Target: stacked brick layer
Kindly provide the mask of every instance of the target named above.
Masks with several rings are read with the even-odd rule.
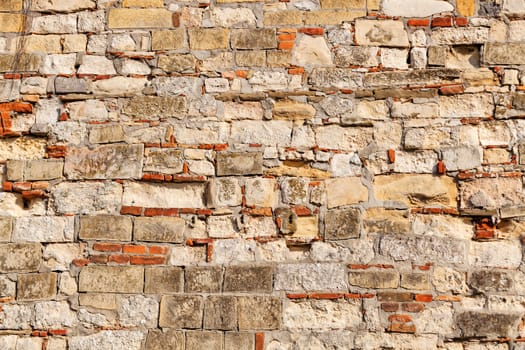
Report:
[[[4,0],[0,2],[0,146],[2,189],[0,198],[0,350],[115,349],[119,350],[198,349],[525,349],[525,271],[523,262],[525,134],[525,0],[200,0]]]

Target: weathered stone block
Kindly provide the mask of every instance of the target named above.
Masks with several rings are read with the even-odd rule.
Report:
[[[360,177],[349,177],[347,178],[342,178],[330,179],[325,181],[327,201],[328,208],[333,208],[346,205],[356,204],[360,202],[366,202],[368,199],[368,189],[362,183]]]
[[[315,115],[316,111],[314,107],[308,104],[294,101],[290,100],[282,100],[275,103],[273,107],[273,113],[274,119],[295,120],[312,119]]]
[[[74,218],[63,217],[41,216],[35,217],[29,216],[15,219],[12,235],[13,242],[60,242],[73,241],[74,235]]]
[[[262,329],[266,330],[277,329],[281,326],[282,320],[282,310],[281,299],[273,297],[251,296],[243,296],[237,298],[238,308],[238,325],[240,330],[257,329]]]
[[[225,179],[216,179],[209,181],[207,191],[207,198],[208,206],[215,208],[227,206],[237,206],[241,205],[242,199],[242,194],[241,187],[236,179],[223,178]]]
[[[233,296],[211,296],[206,299],[204,307],[204,329],[234,330],[237,325],[237,299]]]
[[[66,301],[47,301],[45,302],[40,302],[35,304],[35,318],[34,327],[38,329],[59,329],[67,327],[73,327],[77,324],[76,313],[75,311],[71,310],[69,303]]]
[[[13,32],[15,33],[23,31],[23,25],[25,21],[25,16],[21,14],[0,13],[0,25],[2,29],[2,32],[8,33]]]
[[[85,240],[106,240],[127,241],[131,240],[132,223],[131,218],[123,216],[116,216],[100,215],[98,216],[84,216],[80,217],[80,221],[79,238]]]
[[[153,268],[145,268],[145,287],[144,292],[154,294],[168,294],[181,292],[183,284],[183,270],[178,267],[157,267]]]
[[[238,66],[245,67],[262,67],[266,65],[266,52],[261,50],[255,51],[239,51],[235,53],[235,61]]]
[[[99,293],[83,293],[79,295],[79,304],[83,306],[91,307],[99,309],[110,310],[117,310],[117,294]]]
[[[124,113],[137,118],[144,119],[152,117],[180,117],[186,110],[186,101],[185,97],[179,96],[138,96],[130,99],[123,109]]]
[[[16,59],[14,55],[4,54],[0,54],[0,72],[20,71],[35,72],[39,70],[42,60],[40,56],[33,54],[22,54]],[[0,22],[1,24],[3,14],[0,14]],[[6,29],[2,29],[3,31]]]
[[[359,209],[342,209],[338,210],[328,210],[325,217],[325,239],[330,240],[335,240],[353,238],[359,238],[361,227],[361,213]]]
[[[443,12],[450,12],[454,11],[454,7],[449,3],[443,1],[429,0],[385,0],[382,5],[383,12],[388,16],[415,17],[426,17]]]
[[[395,271],[353,271],[349,273],[349,284],[355,286],[363,288],[384,289],[396,289],[399,285],[399,273]]]
[[[239,175],[258,175],[262,174],[262,154],[258,152],[235,153],[231,152],[226,153],[217,153],[216,160],[217,174],[218,176]]]
[[[0,6],[0,11],[18,11],[22,10],[23,3],[22,0],[4,0]]]
[[[44,12],[73,12],[90,9],[95,9],[96,5],[95,1],[91,0],[76,0],[65,2],[58,0],[36,0],[31,3],[31,10],[35,11]]]
[[[118,311],[118,317],[121,325],[125,327],[133,327],[142,326],[148,328],[152,328],[156,327],[159,313],[159,302],[153,297],[149,297],[141,295],[130,295],[132,296],[121,297],[119,310]]]
[[[468,259],[471,266],[476,267],[510,268],[516,268],[520,265],[522,258],[522,253],[521,246],[517,242],[505,241],[496,241],[494,242],[471,242]]]
[[[275,277],[274,286],[274,290],[281,290],[302,292],[323,291],[345,291],[348,289],[347,284],[347,278],[345,269],[343,265],[335,264],[318,264],[283,264],[278,266]]]
[[[480,270],[478,271],[474,271],[470,276],[469,281],[469,285],[475,290],[482,293],[496,293],[507,292],[513,288],[514,283],[512,275],[508,272],[504,271],[498,271]]]
[[[102,331],[91,335],[81,336],[73,336],[68,339],[69,350],[78,350],[100,348],[105,348],[119,350],[141,350],[146,336],[144,332],[138,331],[117,330],[115,331]]]
[[[482,208],[486,210],[503,207],[511,207],[523,202],[523,196],[521,192],[521,180],[516,178],[501,178],[495,179],[484,178],[460,183],[460,208]]]
[[[57,77],[55,80],[55,92],[58,94],[81,93],[87,93],[87,81],[84,79],[77,78]]]
[[[125,7],[141,7],[145,8],[154,7],[163,7],[165,3],[161,0],[123,0],[122,6]]]
[[[255,338],[253,333],[245,332],[224,332],[224,350],[250,349],[253,349],[255,346]]]
[[[140,178],[142,175],[142,165],[144,149],[142,145],[104,145],[91,150],[84,148],[72,148],[68,150],[64,167],[64,173],[68,179],[101,179],[116,178],[120,179],[135,178]]]
[[[171,149],[151,148],[147,148],[145,152],[146,157],[143,170],[147,171],[171,174],[177,173],[181,173],[183,170],[184,163],[181,150]]]
[[[332,55],[330,50],[324,37],[301,36],[298,41],[292,53],[292,64],[303,66],[332,66]]]
[[[195,56],[188,54],[175,54],[171,55],[164,55],[159,57],[158,63],[158,67],[166,72],[176,72],[183,73],[187,72],[189,73],[194,72],[197,62]]]
[[[221,332],[201,331],[192,331],[186,333],[186,350],[214,349],[222,349],[223,341],[223,337]]]
[[[122,185],[115,183],[86,182],[72,183],[61,182],[53,191],[54,206],[58,213],[96,214],[97,213],[117,213],[120,207],[122,199]]]
[[[201,296],[177,295],[179,296],[163,296],[161,302],[159,324],[161,327],[182,328],[191,328],[189,329],[201,328],[203,315],[203,301]]]
[[[121,125],[103,125],[92,128],[89,134],[89,142],[95,144],[120,142],[125,140],[125,134],[123,129]]]
[[[187,267],[185,270],[185,291],[190,293],[194,292],[201,293],[216,293],[222,291],[223,280],[222,273],[222,268],[218,267]]]
[[[461,336],[469,338],[472,337],[486,337],[490,338],[514,336],[520,317],[518,314],[509,314],[493,313],[470,311],[469,311],[456,315],[456,323],[461,332]]]
[[[525,64],[525,44],[519,43],[488,43],[484,45],[484,62],[488,64],[513,64],[517,65],[521,64]]]
[[[13,227],[13,222],[11,217],[0,217],[0,242],[8,242],[11,240],[11,236]]]
[[[144,269],[141,267],[134,267],[128,266],[124,267],[110,266],[86,266],[80,271],[79,278],[79,292],[95,292],[118,293],[140,293],[143,291],[144,279]]]
[[[408,35],[404,27],[403,22],[390,20],[381,21],[367,20],[357,20],[355,29],[356,33],[356,40],[359,45],[375,46],[374,45],[397,47],[409,47]]]
[[[422,70],[398,71],[374,73],[366,73],[362,83],[366,87],[387,87],[412,85],[420,85],[441,84],[459,82],[461,70],[451,69],[436,69],[426,70],[420,69]]]
[[[114,8],[109,11],[107,23],[110,29],[142,28],[169,28],[173,27],[173,16],[172,12],[162,9],[140,9]]]
[[[321,10],[319,11],[308,11],[304,12],[304,21],[306,25],[339,25],[344,22],[352,21],[360,17],[366,16],[366,11],[363,10],[345,11]]]
[[[430,280],[429,275],[421,273],[403,273],[401,276],[401,287],[406,289],[421,290],[430,290]]]
[[[161,330],[154,329],[149,331],[146,341],[146,350],[184,350],[184,333],[180,331],[169,329],[163,331]]]
[[[187,46],[185,35],[185,30],[181,29],[173,29],[175,30],[152,31],[152,50],[170,50],[179,49]]]
[[[228,266],[225,271],[223,288],[225,292],[271,292],[273,283],[273,268],[269,266]]]
[[[51,180],[61,178],[64,166],[64,162],[57,160],[34,160],[26,162],[24,176],[26,181],[34,181]]]
[[[228,48],[228,30],[224,28],[192,28],[188,30],[189,40],[190,49],[195,50],[209,50],[224,49]]]
[[[456,206],[457,189],[453,178],[449,177],[438,177],[430,175],[397,175],[377,176],[374,180],[374,194],[376,199],[386,201],[395,201],[411,206],[437,205],[452,206]]]
[[[383,233],[387,234],[396,233],[409,233],[411,229],[408,212],[405,210],[390,210],[379,208],[371,208],[366,210],[363,217],[363,226],[366,233]]]
[[[482,156],[479,148],[470,146],[458,146],[458,147],[442,149],[442,158],[448,170],[452,171],[461,170],[465,170],[475,168],[481,165]]]
[[[17,291],[17,299],[21,301],[42,300],[51,299],[55,297],[57,289],[57,277],[56,273],[41,273],[37,274],[21,274],[18,276]]]
[[[231,47],[234,49],[271,49],[277,47],[277,42],[275,29],[264,28],[266,29],[236,29],[232,30],[231,35]]]
[[[158,208],[204,208],[203,198],[204,198],[205,185],[200,183],[176,184],[165,184],[161,185],[155,184],[127,182],[124,187],[123,205]]]
[[[379,238],[379,253],[398,261],[412,261],[421,263],[447,261],[454,264],[461,264],[465,262],[466,258],[466,251],[465,242],[451,239],[432,236],[414,236],[386,235]]]
[[[283,323],[286,328],[306,331],[308,329],[317,331],[324,330],[333,332],[336,329],[357,329],[362,322],[361,305],[359,301],[341,299],[333,301],[327,300],[314,300],[297,302],[293,301],[285,301],[283,312]]]
[[[182,243],[184,239],[185,221],[184,219],[173,217],[141,217],[135,218],[134,225],[134,239],[140,241],[162,242],[177,243]]]
[[[30,272],[39,270],[42,258],[42,249],[41,245],[37,243],[19,244],[11,243],[13,244],[0,244],[0,271],[5,272],[26,271]]]

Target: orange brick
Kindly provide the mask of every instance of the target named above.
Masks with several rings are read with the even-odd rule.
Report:
[[[294,41],[280,41],[278,45],[278,49],[283,50],[292,50],[294,45]]]
[[[149,254],[162,254],[164,255],[168,253],[168,247],[160,246],[150,246],[149,249]]]
[[[128,263],[130,259],[128,255],[125,255],[120,254],[116,255],[113,255],[109,256],[108,261],[120,264],[124,264]]]
[[[95,243],[93,246],[93,250],[107,252],[120,252],[121,250],[121,244],[113,243]]]
[[[128,206],[122,206],[120,212],[121,215],[131,215],[140,216],[142,213],[143,208],[142,207]]]
[[[163,257],[151,256],[131,256],[130,259],[130,263],[134,265],[154,265],[165,264],[167,258]]]
[[[122,251],[124,252],[122,253],[139,254],[145,254],[146,252],[146,246],[134,245],[124,245]]]
[[[416,294],[415,297],[415,301],[422,302],[432,302],[433,298],[434,297],[430,294]]]

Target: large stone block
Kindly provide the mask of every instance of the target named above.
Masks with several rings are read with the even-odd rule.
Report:
[[[117,213],[120,208],[122,197],[122,185],[115,183],[87,182],[70,183],[66,182],[61,182],[53,191],[53,203],[57,212],[63,214],[108,214]]]
[[[484,62],[488,64],[498,64],[509,65],[511,64],[516,65],[525,64],[525,44],[521,43],[488,43],[484,45]]]
[[[474,267],[510,268],[517,268],[521,264],[522,258],[522,251],[521,246],[518,242],[504,241],[496,241],[494,242],[471,242],[470,247],[469,256],[468,256],[470,265]]]
[[[30,272],[38,270],[40,266],[42,257],[42,249],[41,245],[37,243],[17,244],[12,243],[10,244],[0,244],[0,272],[19,272],[26,271]]]
[[[154,294],[168,294],[181,292],[183,284],[183,270],[178,267],[156,267],[154,268],[149,268],[145,269],[145,287],[144,292]]]
[[[68,179],[117,179],[140,178],[142,175],[142,166],[144,149],[143,145],[104,145],[91,150],[84,148],[72,148],[68,150],[64,167],[64,173]]]
[[[127,241],[131,240],[132,223],[130,217],[120,216],[98,215],[100,216],[84,216],[80,217],[79,238],[83,240],[106,240]]]
[[[145,119],[153,117],[181,117],[186,110],[186,98],[181,96],[139,96],[131,98],[123,108],[123,112],[128,115],[142,119]]]
[[[399,286],[399,282],[400,276],[398,272],[394,271],[353,271],[349,273],[349,284],[355,286],[363,288],[378,289],[394,289]]]
[[[233,49],[271,49],[277,47],[277,41],[275,29],[264,28],[266,29],[236,29],[232,30],[231,35],[231,45]]]
[[[23,4],[23,0],[4,0],[0,5],[0,11],[18,11],[22,10]]]
[[[324,236],[326,240],[336,240],[352,238],[359,238],[361,227],[361,213],[359,209],[340,209],[327,211],[325,218],[325,234]]]
[[[487,178],[475,179],[471,181],[465,181],[460,184],[460,207],[465,209],[472,208],[480,208],[487,210],[496,208],[518,206],[523,202],[524,198],[522,191],[522,181],[518,178],[500,178],[495,179]]]
[[[186,224],[184,219],[173,217],[140,217],[135,219],[134,224],[134,239],[140,241],[161,242],[178,243],[182,243],[184,239],[184,232]]]
[[[456,206],[457,188],[453,178],[449,177],[440,177],[429,175],[412,175],[414,174],[404,175],[394,175],[376,176],[374,180],[374,194],[376,199],[386,201],[393,201],[402,203],[408,206]]]
[[[330,179],[325,181],[327,202],[328,208],[332,208],[364,202],[368,201],[368,189],[362,183],[361,177],[349,177],[347,178],[342,178]]]
[[[475,290],[484,293],[496,293],[507,292],[512,289],[514,283],[513,276],[509,272],[505,271],[478,270],[472,273],[469,278],[469,285]]]
[[[60,242],[73,241],[74,235],[74,218],[70,217],[57,217],[46,216],[37,217],[29,216],[16,219],[13,227],[12,240],[15,242]]]
[[[207,198],[208,206],[214,208],[218,208],[228,206],[237,206],[241,205],[242,201],[242,193],[241,188],[237,180],[232,178],[225,178],[223,179],[216,179],[212,180],[208,183],[207,194]]]
[[[450,12],[454,11],[454,7],[450,3],[439,0],[385,0],[382,4],[382,11],[388,16],[415,17],[426,17],[443,12]]]
[[[30,10],[34,11],[45,12],[74,12],[82,10],[91,10],[96,8],[96,2],[93,0],[73,0],[64,2],[60,0],[36,0],[32,1]]]
[[[266,330],[278,329],[281,325],[282,321],[282,310],[281,299],[274,297],[250,296],[243,296],[237,298],[238,314],[238,325],[240,330],[259,330],[257,329]]]
[[[274,286],[274,290],[280,290],[300,292],[329,291],[348,291],[346,271],[344,265],[334,264],[329,264],[313,263],[311,264],[283,264],[278,266],[275,277]]]
[[[235,153],[231,152],[225,153],[217,153],[216,159],[217,165],[217,176],[240,175],[258,175],[262,174],[262,154],[258,152]]]
[[[203,313],[203,301],[201,296],[179,295],[175,296],[163,296],[161,302],[159,324],[162,327],[199,329],[202,325]]]
[[[25,16],[21,14],[0,13],[0,25],[2,29],[2,32],[8,33],[13,32],[15,33],[20,32],[24,29]]]
[[[187,42],[185,36],[185,30],[181,29],[176,29],[172,30],[152,31],[152,50],[170,50],[179,49],[187,46]]]
[[[237,299],[233,296],[211,296],[206,299],[204,307],[204,329],[234,330],[237,325]]]
[[[195,50],[209,50],[224,49],[228,48],[228,30],[224,28],[191,28],[188,32],[190,49]]]
[[[382,21],[368,20],[357,20],[355,29],[356,40],[359,45],[372,46],[409,47],[408,35],[405,29],[402,21],[386,20]]]
[[[467,311],[457,315],[456,319],[456,323],[461,332],[462,336],[467,338],[478,337],[484,337],[493,338],[502,337],[502,338],[515,336],[517,329],[517,325],[520,319],[520,315],[513,313],[506,314],[471,311]]]
[[[21,274],[18,276],[17,291],[17,299],[21,301],[30,301],[51,299],[55,297],[57,289],[57,277],[56,273],[41,273],[37,274]]]
[[[325,300],[317,300],[294,302],[296,301],[285,301],[283,311],[283,323],[286,328],[298,330],[314,330],[319,331],[324,330],[347,329],[357,329],[362,322],[361,305],[359,301],[341,299],[333,301]]]
[[[269,266],[228,266],[225,271],[223,287],[225,292],[271,292],[273,284],[273,268]]]
[[[224,335],[224,350],[250,349],[255,349],[255,337],[253,333],[245,332],[226,332]]]
[[[95,292],[118,293],[142,293],[144,284],[144,269],[141,267],[134,267],[128,266],[124,267],[110,266],[86,266],[80,271],[79,278],[79,292]]]
[[[221,292],[223,283],[223,273],[222,268],[218,267],[213,267],[187,267],[185,270],[185,291],[191,293],[214,293]]]
[[[221,332],[201,331],[192,331],[186,333],[186,350],[216,349],[222,349],[223,341],[223,337]]]
[[[184,334],[183,332],[170,329],[164,331],[155,329],[149,331],[146,341],[146,350],[184,350]]]
[[[77,324],[76,313],[75,311],[71,310],[69,303],[66,301],[47,301],[45,302],[40,302],[35,304],[35,318],[34,327],[38,329],[61,329],[67,327],[73,327]]]
[[[433,262],[439,262],[446,261],[453,264],[462,264],[466,262],[466,245],[464,241],[456,240],[433,236],[419,236],[411,235],[407,236],[395,235],[386,235],[379,238],[379,253],[397,261],[409,261],[422,263]]]
[[[138,331],[119,330],[111,331],[105,330],[94,334],[82,336],[73,336],[68,339],[69,350],[75,350],[94,349],[98,348],[103,349],[126,350],[141,350],[146,336],[144,332]]]
[[[110,29],[142,28],[169,28],[173,27],[173,13],[164,9],[142,9],[114,8],[109,11],[107,23]]]
[[[166,184],[162,185],[154,184],[129,182],[124,185],[123,205],[134,206],[160,208],[204,208],[204,199],[205,184],[196,183],[174,184]]]

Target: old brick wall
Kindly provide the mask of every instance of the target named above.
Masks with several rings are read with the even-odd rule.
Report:
[[[0,350],[128,350],[399,349],[498,350],[525,349],[525,269],[522,246],[525,214],[523,171],[525,160],[525,0],[1,0],[0,5],[0,174],[3,185],[0,194]]]

